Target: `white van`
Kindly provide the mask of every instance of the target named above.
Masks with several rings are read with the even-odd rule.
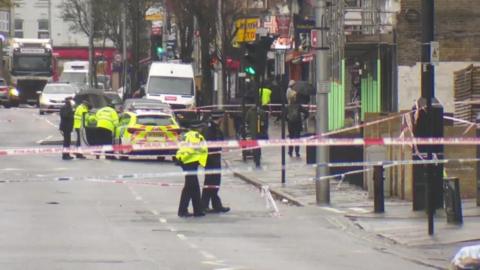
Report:
[[[63,70],[60,76],[59,82],[69,83],[73,84],[80,88],[85,87],[88,83],[88,79],[89,61],[68,61],[63,63]]]
[[[155,99],[170,104],[174,108],[186,108],[195,106],[195,85],[193,68],[191,64],[184,64],[161,62],[153,62],[150,67],[148,79],[145,89],[145,97],[149,99]]]

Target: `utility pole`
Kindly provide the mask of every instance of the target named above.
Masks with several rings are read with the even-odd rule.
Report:
[[[161,56],[161,58],[159,55],[159,61],[166,61],[167,55],[166,57],[167,40],[169,35],[167,27],[168,23],[168,15],[167,10],[166,1],[164,1],[163,6],[163,13],[162,24],[162,47],[164,51],[164,52]]]
[[[53,46],[52,29],[52,21],[51,4],[51,0],[48,0],[47,6],[48,10],[48,26],[49,38],[52,43],[52,47]]]
[[[316,134],[317,138],[321,138],[322,134],[328,132],[328,94],[330,90],[330,82],[328,76],[329,69],[328,64],[329,49],[325,42],[327,38],[327,33],[328,29],[327,24],[327,0],[316,0],[315,13],[316,29],[318,30],[320,43],[320,47],[316,48],[316,87],[317,91],[316,96]],[[316,146],[316,176],[315,180],[316,196],[316,200],[317,204],[330,204],[330,183],[329,179],[321,179],[322,176],[328,175],[328,168],[326,165],[329,159],[329,151],[328,146]]]
[[[432,105],[432,101],[435,97],[434,90],[434,83],[435,79],[434,74],[435,70],[433,65],[431,62],[431,43],[434,39],[434,0],[422,0],[422,43],[421,58],[422,62],[421,81],[422,87],[421,94],[422,98],[426,99],[426,123],[435,123],[436,121]],[[427,165],[426,189],[428,224],[428,231],[429,235],[434,235],[434,230],[435,198],[434,192],[435,178],[434,174],[435,166],[433,163]],[[433,153],[436,147],[428,146],[427,151],[427,156],[428,160],[433,160]],[[424,127],[428,137],[437,137],[433,128],[432,128]]]
[[[127,78],[128,66],[127,45],[127,40],[126,35],[127,29],[126,20],[127,0],[123,0],[123,7],[121,15],[122,39],[122,70],[123,92],[123,97],[124,99],[128,97],[129,92],[128,91],[128,82]]]
[[[93,75],[95,71],[94,62],[94,28],[93,7],[93,0],[89,0],[91,1],[88,1],[88,10],[87,14],[88,18],[89,36],[89,62],[88,79],[88,83],[89,87],[93,87]]]
[[[220,60],[217,65],[218,65],[217,74],[219,74],[217,81],[217,104],[219,108],[223,108],[223,104],[224,96],[223,98],[224,91],[224,87],[223,82],[224,78],[223,65],[225,62],[224,48],[223,41],[223,33],[222,4],[222,0],[217,0],[217,47],[218,45],[217,51],[220,55]]]

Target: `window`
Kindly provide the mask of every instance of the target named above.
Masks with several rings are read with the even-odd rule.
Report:
[[[10,21],[9,13],[6,11],[0,11],[0,31],[3,32],[9,32],[9,19]]]
[[[149,78],[148,86],[147,87],[149,94],[158,95],[164,94],[171,95],[177,95],[194,96],[194,88],[193,83],[194,83],[192,78],[170,77],[161,77],[153,76]]]
[[[19,19],[15,19],[15,23],[14,21],[15,26],[15,30],[18,31],[23,31],[23,20]]]
[[[15,19],[14,24],[14,36],[17,38],[23,38],[23,20],[19,19]]]
[[[43,20],[39,20],[38,23],[38,30],[41,31],[41,30],[48,31],[49,29],[48,24],[48,20],[44,20],[43,18]]]
[[[49,30],[49,21],[45,19],[40,19],[42,20],[38,20],[38,38],[48,38],[50,37]]]

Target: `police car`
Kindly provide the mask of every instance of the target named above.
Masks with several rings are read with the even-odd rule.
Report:
[[[178,141],[179,137],[180,127],[173,114],[169,111],[141,109],[137,109],[134,111],[127,111],[120,115],[119,125],[116,129],[116,133],[114,141],[115,144],[140,144],[153,143],[174,142]],[[118,154],[123,154],[119,159],[128,159],[128,155],[154,155],[158,156],[158,159],[164,159],[164,155],[171,155],[175,153],[175,150],[123,150]]]

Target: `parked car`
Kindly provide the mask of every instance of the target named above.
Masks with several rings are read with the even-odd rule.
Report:
[[[46,112],[50,112],[59,111],[63,105],[66,98],[69,97],[73,98],[79,90],[76,86],[66,83],[47,83],[41,93],[39,90],[39,112],[42,116]]]
[[[0,78],[0,104],[1,104],[7,108],[11,107],[12,106],[18,106],[20,102],[19,101],[19,93],[17,89],[13,87],[10,87],[3,78]]]
[[[180,128],[173,114],[171,113],[155,110],[136,110],[135,112],[129,111],[125,112],[120,116],[119,125],[116,130],[116,134],[114,142],[116,144],[139,144],[152,143],[175,142],[179,139]],[[164,159],[164,155],[174,155],[175,150],[125,150],[119,153],[122,154],[149,155],[158,155],[160,159]],[[122,155],[121,159],[127,159],[128,157]]]
[[[104,92],[104,95],[107,100],[108,103],[114,106],[116,111],[120,113],[123,109],[123,101],[121,97],[116,92],[112,91],[107,91],[109,92]]]
[[[99,109],[109,105],[110,103],[105,94],[103,90],[91,88],[92,89],[84,89],[78,92],[74,97],[74,101],[76,105],[80,104],[84,101],[88,102],[90,106],[90,109],[85,118],[95,115]],[[95,145],[97,134],[97,128],[95,123],[86,121],[82,125],[82,129],[85,135],[83,138],[83,143],[86,145]]]

